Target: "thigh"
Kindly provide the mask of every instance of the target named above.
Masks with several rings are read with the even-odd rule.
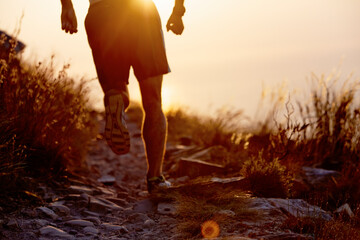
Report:
[[[118,1],[103,1],[91,6],[85,20],[85,25],[89,44],[91,48],[99,80],[105,92],[110,89],[107,88],[117,88],[121,85],[128,83],[129,73],[131,63],[130,60],[131,53],[129,45],[132,43],[131,37],[127,34],[130,27],[128,23],[129,19],[127,10],[125,6],[121,7],[113,4]]]
[[[139,12],[139,16],[135,22],[137,31],[135,36],[136,40],[136,46],[134,49],[133,59],[132,63],[134,70],[135,75],[139,81],[147,78],[165,74],[170,72],[165,49],[165,46],[160,17],[154,4],[150,2]]]

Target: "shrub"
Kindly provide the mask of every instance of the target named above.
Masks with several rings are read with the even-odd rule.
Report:
[[[263,197],[285,197],[288,195],[291,185],[290,181],[291,177],[286,168],[276,158],[268,162],[262,155],[262,151],[257,158],[254,157],[249,160],[245,162],[241,170],[241,174],[248,180],[251,190],[255,195]]]
[[[85,80],[81,80],[79,84],[75,84],[75,80],[69,77],[66,72],[70,65],[66,65],[56,76],[53,64],[53,57],[50,64],[39,63],[35,66],[22,63],[12,51],[8,59],[2,59],[0,63],[0,154],[0,181],[5,186],[7,181],[1,181],[6,178],[17,176],[24,171],[31,173],[37,173],[41,172],[47,174],[54,173],[70,168],[74,169],[81,166],[87,152],[87,145],[96,132],[96,124],[86,98]]]

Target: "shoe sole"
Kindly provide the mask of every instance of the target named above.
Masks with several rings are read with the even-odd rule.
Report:
[[[109,146],[113,152],[119,155],[128,153],[130,149],[130,138],[128,130],[125,121],[123,113],[123,100],[121,94],[116,94],[118,95],[113,95],[108,97],[108,104],[105,108],[106,116],[105,137]]]

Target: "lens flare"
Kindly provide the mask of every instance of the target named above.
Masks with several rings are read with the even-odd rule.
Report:
[[[215,221],[211,220],[204,222],[201,226],[201,232],[203,237],[209,239],[215,238],[219,236],[220,232],[220,230],[219,226]]]

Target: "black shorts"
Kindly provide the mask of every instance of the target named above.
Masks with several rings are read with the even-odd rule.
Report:
[[[160,18],[155,5],[151,0],[102,0],[90,6],[88,13],[85,20],[85,26],[88,37],[89,44],[92,50],[94,60],[99,80],[104,91],[105,92],[111,89],[122,88],[123,84],[128,84],[130,66],[133,67],[136,78],[140,81],[144,79],[168,73],[170,71],[166,55],[163,35]]]

